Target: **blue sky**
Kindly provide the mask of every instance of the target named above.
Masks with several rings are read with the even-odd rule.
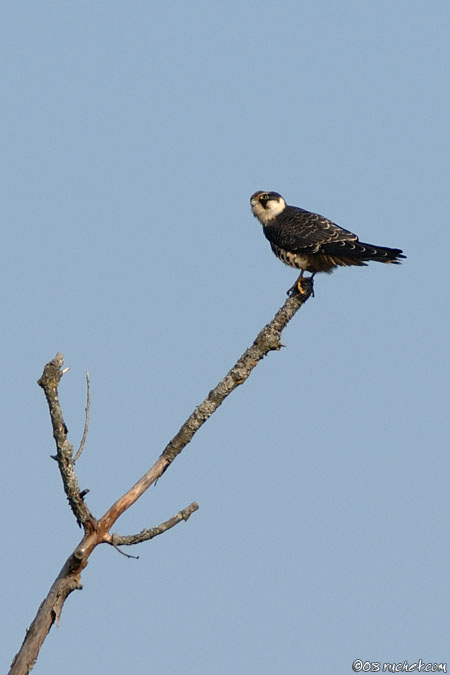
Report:
[[[71,440],[77,447],[83,426],[86,367],[92,378],[91,425],[85,452],[77,467],[82,488],[89,488],[88,505],[99,517],[153,462],[188,415],[225,373],[282,303],[296,273],[277,262],[248,206],[249,195],[258,189],[279,190],[289,203],[322,213],[371,243],[403,248],[409,257],[402,267],[376,265],[316,277],[316,293],[283,333],[287,349],[268,356],[204,427],[163,478],[114,527],[123,535],[157,524],[196,499],[201,509],[186,523],[134,551],[140,560],[127,560],[108,547],[97,548],[83,576],[84,590],[71,596],[39,656],[35,673],[155,672],[164,675],[350,673],[353,660],[449,662],[449,450],[448,263],[449,231],[448,52],[450,8],[447,2],[192,2],[46,2],[9,4],[1,12],[3,244],[1,292],[3,313],[2,472],[3,583],[1,592],[0,671],[5,672],[49,586],[81,536],[62,493],[45,399],[36,384],[45,363],[61,350],[71,368],[60,389]]]

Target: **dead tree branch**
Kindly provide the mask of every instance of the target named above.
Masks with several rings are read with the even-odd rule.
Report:
[[[312,283],[305,279],[304,294],[295,293],[289,297],[270,323],[261,330],[254,341],[225,376],[193,412],[169,443],[153,466],[142,476],[140,480],[115,502],[98,521],[92,514],[84,501],[87,490],[80,491],[78,480],[74,468],[74,463],[80,452],[74,457],[73,447],[70,443],[58,396],[58,387],[62,376],[68,369],[62,369],[64,361],[63,355],[59,353],[46,366],[38,383],[44,391],[48,403],[57,453],[56,457],[66,495],[77,522],[84,530],[84,536],[67,560],[38,611],[12,664],[9,675],[27,675],[35,664],[40,648],[53,624],[58,622],[65,601],[72,591],[81,588],[81,573],[88,563],[89,557],[98,544],[107,543],[114,546],[138,544],[163,533],[191,515],[199,507],[195,502],[159,526],[145,530],[136,535],[122,536],[110,533],[111,527],[117,520],[163,473],[230,393],[246,381],[255,366],[271,351],[281,349],[281,334],[286,325],[310,296],[313,290]],[[85,428],[80,448],[84,448],[89,412],[89,386]]]
[[[108,531],[121,514],[133,504],[141,495],[151,485],[160,477],[177,456],[191,440],[194,435],[222,403],[232,391],[245,382],[256,365],[272,350],[279,350],[281,346],[281,333],[288,323],[299,309],[309,298],[313,291],[313,284],[305,277],[304,285],[307,292],[302,295],[296,293],[288,298],[269,324],[264,327],[257,336],[252,344],[238,360],[227,374],[208,395],[202,403],[196,408],[164,450],[156,462],[138,482],[112,505],[108,511],[102,518],[99,524]]]
[[[38,381],[39,386],[44,390],[49,409],[57,452],[56,458],[63,482],[65,493],[78,524],[91,530],[95,530],[95,520],[81,496],[77,477],[74,470],[73,447],[68,438],[68,430],[64,421],[58,395],[58,388],[63,372],[62,368],[64,361],[63,355],[59,353],[45,367],[41,377]]]

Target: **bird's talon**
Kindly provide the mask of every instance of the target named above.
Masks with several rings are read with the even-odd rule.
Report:
[[[305,287],[305,280],[304,278],[300,278],[296,283],[297,288],[300,295],[306,295],[308,291],[307,290]]]
[[[291,296],[298,293],[302,296],[306,296],[310,294],[314,298],[314,291],[313,280],[312,276],[309,277],[299,277],[293,286],[287,291],[287,295]]]

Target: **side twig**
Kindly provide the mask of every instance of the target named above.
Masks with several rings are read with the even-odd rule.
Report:
[[[197,502],[193,502],[189,506],[182,510],[166,521],[155,527],[148,529],[143,529],[140,533],[133,535],[122,536],[114,533],[112,534],[110,543],[115,546],[134,545],[151,539],[165,532],[173,527],[183,520],[187,521],[192,514],[200,508]]]
[[[82,438],[78,450],[73,459],[74,465],[83,452],[87,436],[89,424],[90,402],[90,375],[88,369],[86,372],[86,383],[87,391],[86,398],[85,419],[85,423]]]

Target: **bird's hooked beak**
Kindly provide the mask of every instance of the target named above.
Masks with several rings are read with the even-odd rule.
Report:
[[[253,194],[252,195],[250,199],[250,204],[252,208],[256,206],[256,205],[260,203],[259,197],[263,194],[264,194],[264,191],[258,191]]]

